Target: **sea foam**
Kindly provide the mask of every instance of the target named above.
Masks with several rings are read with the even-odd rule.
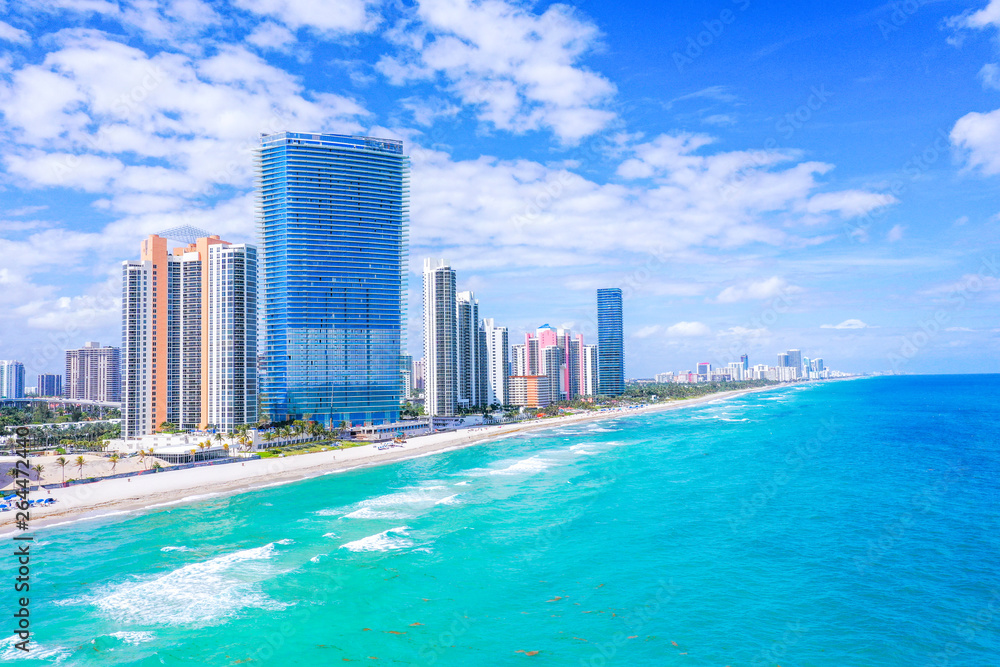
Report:
[[[400,526],[357,540],[344,544],[340,548],[355,552],[384,552],[405,549],[413,546],[413,542],[407,538],[409,526]]]
[[[225,554],[205,561],[193,563],[158,576],[115,584],[88,600],[78,600],[95,606],[108,617],[120,624],[137,623],[153,625],[209,625],[220,622],[241,609],[252,608],[282,609],[288,606],[271,600],[256,589],[253,579],[263,579],[266,575],[253,563],[270,560],[275,555],[275,542],[263,546]]]

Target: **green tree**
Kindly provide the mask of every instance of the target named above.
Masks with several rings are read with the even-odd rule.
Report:
[[[44,470],[44,466],[41,464],[37,464],[32,467],[36,474],[36,480],[40,482],[42,474]]]
[[[84,466],[86,462],[84,456],[80,455],[74,460],[74,464],[78,467],[80,478],[81,480],[83,477],[82,472]]]

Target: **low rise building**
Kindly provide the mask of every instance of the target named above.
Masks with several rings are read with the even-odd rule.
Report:
[[[544,375],[511,376],[509,386],[511,405],[534,408],[543,408],[552,403],[551,392],[551,384],[548,377]]]

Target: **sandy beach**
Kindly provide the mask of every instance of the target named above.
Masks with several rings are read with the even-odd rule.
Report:
[[[779,386],[717,393],[702,397],[646,406],[640,408],[583,413],[501,426],[486,426],[410,438],[403,447],[381,450],[372,445],[292,456],[250,460],[246,462],[162,472],[123,479],[106,480],[63,488],[33,491],[30,498],[52,497],[57,501],[52,506],[31,509],[31,529],[87,518],[96,518],[144,509],[195,501],[209,496],[236,493],[302,480],[338,471],[388,463],[474,445],[514,434],[629,415],[680,409],[728,399],[736,396],[788,386]],[[2,516],[2,531],[13,528],[14,512],[5,512]]]

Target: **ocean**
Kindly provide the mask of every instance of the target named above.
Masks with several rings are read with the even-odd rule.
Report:
[[[906,376],[788,387],[666,413],[635,415],[513,436],[465,449],[233,495],[34,531],[30,608],[35,644],[27,655],[14,650],[10,615],[0,660],[26,665],[439,665],[855,666],[1000,666],[1000,376]],[[2,567],[8,582],[15,577],[12,557]],[[9,608],[17,596],[5,583]]]

